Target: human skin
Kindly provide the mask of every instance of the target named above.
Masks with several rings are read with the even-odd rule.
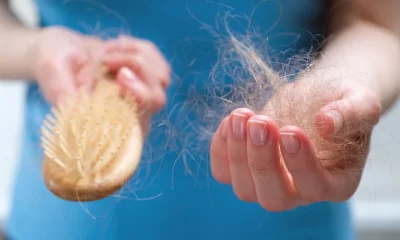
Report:
[[[316,60],[311,68],[295,82],[287,85],[278,90],[261,113],[256,113],[246,108],[236,109],[222,120],[212,140],[211,147],[211,168],[213,175],[219,182],[232,185],[234,191],[238,198],[244,201],[257,202],[265,209],[271,211],[285,211],[301,206],[323,201],[341,202],[349,199],[355,192],[359,184],[369,149],[369,143],[373,129],[378,122],[382,114],[390,108],[397,98],[400,91],[400,43],[399,39],[400,25],[396,12],[400,9],[400,2],[393,0],[382,1],[361,0],[338,3],[332,10],[332,34],[323,51],[323,57]],[[314,128],[318,135],[329,141],[332,136],[347,138],[362,139],[361,149],[357,159],[338,158],[329,165],[321,164],[317,154],[319,150],[305,129],[292,123],[290,116],[297,114],[295,110],[310,102],[314,104],[321,104],[316,112],[307,113],[313,116],[299,116],[313,120]],[[280,113],[288,119],[281,121],[282,116],[276,113],[276,106],[280,106]],[[316,94],[312,94],[314,89],[319,89]],[[329,85],[337,87],[333,88],[324,87]],[[293,97],[288,99],[288,93]]]
[[[62,27],[34,28],[27,28],[15,19],[4,0],[0,0],[0,32],[5,32],[0,41],[0,50],[0,79],[25,79],[29,81],[37,81],[45,97],[52,105],[56,105],[73,95],[83,88],[89,90],[93,87],[100,65],[104,65],[115,74],[123,93],[129,91],[133,94],[141,107],[140,115],[143,132],[147,133],[150,121],[152,115],[160,110],[166,104],[166,89],[170,83],[170,68],[168,63],[155,45],[148,41],[127,36],[122,36],[117,39],[113,39],[106,41],[90,36],[84,35]],[[152,71],[154,67],[159,71]]]
[[[269,116],[267,111],[261,115],[257,115],[248,109],[238,109],[223,120],[214,137],[211,146],[211,166],[214,177],[221,182],[232,184],[235,192],[239,198],[245,201],[257,201],[266,209],[273,211],[283,211],[297,206],[325,200],[342,201],[350,198],[357,188],[361,175],[357,174],[350,175],[334,172],[320,165],[311,141],[304,130],[295,125],[282,125]],[[348,78],[336,91],[335,98],[328,101],[320,110],[316,117],[324,124],[331,125],[320,129],[332,129],[340,132],[341,126],[345,126],[349,123],[368,120],[371,126],[376,124],[384,110],[388,109],[397,98],[400,86],[398,63],[400,59],[399,48],[399,22],[394,19],[399,2],[395,0],[386,0],[384,5],[381,1],[365,0],[351,1],[357,11],[349,11],[344,14],[337,14],[335,18],[334,34],[331,41],[324,49],[325,55],[322,61],[317,62],[309,75],[322,75],[326,81],[335,82],[338,71],[346,75],[348,69],[364,73],[361,77]],[[0,32],[8,32],[0,40],[0,46],[8,46],[0,48],[0,62],[5,64],[0,64],[0,79],[36,79],[41,69],[30,64],[38,60],[37,46],[43,38],[49,39],[55,36],[43,37],[47,30],[40,29],[29,29],[21,25],[11,14],[4,0],[0,0]],[[143,65],[145,61],[129,58],[120,55],[109,61],[109,66],[119,70],[118,79],[122,84],[138,94],[144,93],[143,102],[150,103],[149,112],[156,111],[165,104],[165,96],[160,94],[169,83],[169,68],[152,44],[145,42],[146,47],[155,53],[145,59],[159,59],[162,74],[155,76]],[[84,57],[76,57],[77,52],[92,52],[92,50],[82,51],[75,48],[86,44],[82,37],[78,37],[80,44],[64,43],[70,47],[63,60],[52,66],[54,72],[60,74],[59,79],[65,79],[60,75],[72,69],[59,71],[58,67],[74,65],[71,62],[86,62]],[[59,91],[48,90],[48,99],[53,102],[58,102]],[[279,147],[284,145],[285,140],[289,140],[288,151],[279,152]],[[39,79],[40,87],[51,86],[49,81]],[[260,124],[268,129],[268,138],[263,130],[259,131]],[[257,135],[259,140],[256,145],[250,140]],[[136,66],[142,66],[143,71],[132,71]],[[232,126],[233,122],[240,123],[234,132]],[[66,59],[74,59],[68,64],[60,64]],[[124,40],[114,44],[118,46],[126,44]],[[321,135],[329,137],[330,132],[321,132]],[[63,83],[76,83],[70,78]],[[307,78],[295,83],[308,82]],[[57,85],[56,89],[72,89],[61,87]],[[130,72],[122,65],[129,65]],[[330,67],[335,65],[334,74]],[[297,95],[306,96],[303,91]],[[339,116],[336,121],[331,116]],[[372,130],[367,128],[369,136]],[[138,78],[142,81],[133,81]]]

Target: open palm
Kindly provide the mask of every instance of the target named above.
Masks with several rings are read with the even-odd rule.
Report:
[[[279,90],[268,103],[262,113],[258,114],[246,108],[240,108],[235,110],[221,122],[219,127],[214,136],[211,145],[211,168],[214,177],[221,183],[232,184],[235,194],[243,201],[257,202],[267,210],[272,211],[280,211],[289,210],[299,206],[322,201],[344,201],[350,198],[356,190],[360,181],[363,167],[368,153],[370,138],[373,126],[378,122],[381,112],[379,99],[367,89],[346,84],[335,87],[334,91],[321,83],[313,84],[305,80],[289,84]]]

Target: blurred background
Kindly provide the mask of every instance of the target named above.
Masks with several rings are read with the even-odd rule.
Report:
[[[381,121],[375,131],[370,155],[362,182],[356,194],[353,199],[354,220],[357,227],[360,240],[400,240],[400,126],[398,125],[400,117],[400,102]],[[1,171],[0,178],[0,227],[8,213],[10,202],[9,198],[15,169],[18,160],[19,152],[24,150],[19,148],[19,142],[21,134],[24,95],[25,87],[22,82],[10,82],[6,80],[0,82],[0,117],[0,142],[0,167]],[[11,3],[18,16],[28,25],[35,25],[36,21],[36,14],[31,0],[10,0]]]

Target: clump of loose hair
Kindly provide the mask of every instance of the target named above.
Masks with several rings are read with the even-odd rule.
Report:
[[[194,138],[199,142],[206,141],[210,144],[212,137],[221,121],[235,109],[240,108],[247,108],[258,114],[266,115],[275,120],[279,127],[287,125],[292,125],[302,128],[311,140],[318,158],[323,165],[345,171],[361,169],[369,149],[370,135],[360,131],[360,128],[355,125],[366,124],[362,122],[354,122],[345,124],[337,134],[327,129],[333,125],[316,120],[322,107],[331,102],[341,98],[340,93],[341,81],[345,76],[334,76],[323,73],[335,73],[333,68],[319,74],[313,71],[316,64],[324,60],[321,52],[309,51],[301,51],[293,53],[289,51],[282,54],[291,54],[283,65],[278,53],[275,60],[266,47],[265,40],[249,33],[242,35],[234,34],[228,30],[228,35],[219,48],[219,57],[218,62],[213,68],[207,85],[205,102],[198,115],[204,124],[198,132],[199,136],[186,135],[187,139]],[[332,132],[329,136],[322,136],[321,132]],[[231,79],[227,84],[224,79]],[[335,79],[330,83],[328,79]],[[204,148],[202,142],[199,147]]]

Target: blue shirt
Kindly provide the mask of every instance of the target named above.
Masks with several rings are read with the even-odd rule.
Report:
[[[263,33],[271,49],[278,51],[290,48],[296,50],[312,48],[313,35],[322,33],[323,1],[311,0],[298,1],[294,0],[265,1],[261,4],[254,0],[173,0],[169,1],[153,0],[113,0],[83,1],[37,0],[41,26],[65,26],[80,32],[110,37],[123,33],[127,33],[153,41],[171,63],[174,72],[173,83],[168,93],[168,106],[156,117],[146,145],[140,169],[126,186],[114,196],[96,202],[84,203],[67,202],[57,198],[48,191],[42,181],[41,170],[42,152],[40,146],[40,126],[50,107],[44,99],[37,85],[33,83],[27,87],[24,136],[21,148],[21,157],[15,181],[11,214],[7,224],[8,234],[15,240],[74,239],[141,239],[207,240],[278,239],[346,240],[354,237],[348,203],[320,203],[286,212],[274,213],[265,211],[258,204],[242,202],[234,194],[230,186],[222,185],[213,180],[209,167],[208,145],[202,143],[195,137],[207,123],[201,120],[201,111],[207,109],[204,104],[208,93],[207,82],[211,69],[217,60],[216,40],[206,26],[220,26],[217,35],[225,34],[221,19],[224,13],[251,15],[251,26],[255,26],[258,33]],[[247,30],[247,22],[235,17],[230,26],[233,30],[243,33]],[[229,83],[232,79],[220,78]]]

